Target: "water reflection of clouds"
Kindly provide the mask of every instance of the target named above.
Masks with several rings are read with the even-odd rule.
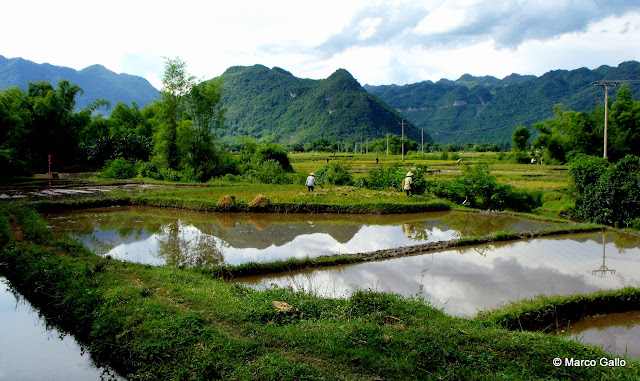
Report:
[[[89,357],[76,342],[72,336],[66,335],[48,324],[29,303],[20,297],[16,297],[10,290],[5,278],[0,277],[0,380],[95,380],[102,379],[101,374],[103,369],[96,368]],[[114,375],[110,375],[115,380],[121,379]]]
[[[622,254],[612,245],[607,245],[607,263],[615,268],[617,261],[625,260],[616,273],[603,276],[593,274],[592,270],[598,267],[602,260],[601,247],[595,240],[577,241],[569,239],[537,239],[529,242],[519,242],[494,248],[483,256],[468,250],[461,254],[454,250],[431,254],[346,266],[339,272],[333,269],[317,270],[310,274],[298,274],[287,278],[273,277],[258,282],[259,288],[274,282],[282,286],[291,285],[290,280],[295,279],[295,286],[304,288],[305,281],[319,283],[314,274],[331,280],[334,288],[341,294],[347,293],[352,287],[397,293],[407,296],[414,296],[421,292],[423,298],[453,315],[472,316],[479,310],[495,308],[507,302],[542,295],[589,293],[602,289],[617,289],[629,285],[640,286],[640,249],[628,249]]]
[[[280,246],[272,245],[263,249],[251,248],[239,248],[231,247],[229,243],[220,238],[204,233],[196,227],[183,223],[179,223],[179,230],[174,238],[180,241],[180,245],[187,251],[192,250],[192,243],[201,241],[205,238],[214,240],[224,256],[225,263],[232,264],[238,264],[250,262],[265,262],[295,258],[316,257],[322,255],[329,255],[372,251],[434,241],[451,239],[454,231],[444,231],[434,228],[427,232],[428,240],[416,240],[408,237],[399,225],[391,226],[363,225],[358,231],[347,243],[340,243],[328,233],[317,233],[297,235],[290,241]],[[122,238],[108,231],[101,231],[95,232],[89,237],[85,236],[79,238],[92,249],[122,260],[155,265],[160,265],[165,263],[156,253],[161,242],[165,241],[170,234],[170,230],[166,225],[160,233],[138,235],[139,239],[128,237]]]
[[[608,326],[588,329],[572,335],[568,336],[568,338],[585,343],[596,345],[600,347],[607,352],[619,356],[624,356],[631,359],[640,360],[640,333],[640,324],[631,327],[619,326]]]

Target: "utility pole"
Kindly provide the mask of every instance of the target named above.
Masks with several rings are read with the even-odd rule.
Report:
[[[401,141],[402,157],[402,161],[404,161],[404,128],[404,119],[402,119],[402,137]]]
[[[605,91],[605,101],[604,105],[605,109],[604,124],[604,143],[603,158],[607,159],[607,150],[608,128],[608,93],[609,89],[613,87],[617,87],[622,81],[598,81],[593,84],[596,86],[604,87]]]
[[[388,132],[386,138],[387,142],[387,149],[386,153],[388,157],[389,154],[389,136]]]
[[[424,128],[422,128],[422,134],[421,139],[422,137],[421,146],[421,155],[423,159],[424,157]]]
[[[603,250],[602,261],[602,266],[598,269],[592,271],[593,276],[597,274],[595,273],[605,274],[608,272],[614,275],[616,270],[612,269],[609,269],[605,264],[605,249],[606,239],[604,231],[602,237],[603,241],[602,246]]]

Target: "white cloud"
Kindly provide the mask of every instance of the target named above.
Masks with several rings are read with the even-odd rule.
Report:
[[[188,63],[188,70],[201,79],[217,76],[230,66],[261,64],[281,67],[300,77],[325,78],[338,68],[346,68],[363,84],[409,83],[423,80],[454,79],[465,73],[503,77],[513,72],[539,75],[554,69],[594,68],[603,64],[615,65],[627,60],[640,60],[635,42],[640,40],[640,3],[620,0],[612,0],[603,5],[595,0],[499,1],[462,0],[406,1],[346,1],[330,0],[319,2],[241,0],[224,4],[186,0],[178,3],[165,0],[115,0],[105,3],[70,0],[50,1],[38,0],[8,1],[4,3],[0,18],[0,54],[80,69],[93,64],[100,64],[114,71],[144,76],[157,86],[162,75],[163,57],[179,57]]]

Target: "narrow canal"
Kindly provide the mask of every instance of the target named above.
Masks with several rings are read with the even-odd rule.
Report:
[[[0,276],[0,380],[14,381],[27,380],[49,381],[122,380],[117,375],[108,369],[96,366],[75,340],[72,336],[63,333],[54,327],[49,326],[46,322],[30,304],[10,289],[8,281]]]

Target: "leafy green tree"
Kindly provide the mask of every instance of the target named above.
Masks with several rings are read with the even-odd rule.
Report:
[[[400,155],[402,151],[402,138],[391,134],[388,139],[389,150],[389,154],[396,155]],[[369,142],[369,151],[377,153],[387,153],[387,138],[383,138]],[[411,151],[415,151],[419,149],[419,145],[417,142],[410,140],[405,137],[404,143],[405,149],[405,153]]]
[[[627,154],[640,155],[640,102],[633,100],[632,93],[628,85],[624,83],[616,93],[616,101],[612,104],[610,117],[611,119],[611,134],[609,155],[613,161],[619,160]]]
[[[224,125],[225,110],[221,105],[223,89],[221,78],[196,84],[194,77],[187,74],[185,62],[176,59],[166,59],[161,98],[154,107],[149,124],[155,127],[154,139],[156,157],[170,170],[182,172],[184,180],[195,181],[205,181],[213,176],[235,171],[229,157],[214,145],[214,130]]]
[[[226,109],[222,107],[222,96],[224,91],[222,78],[217,78],[192,86],[188,95],[188,101],[195,128],[210,133],[213,129],[222,127],[224,122]]]
[[[513,150],[518,152],[525,151],[527,147],[528,141],[531,135],[529,129],[524,126],[520,126],[512,133]]]
[[[1,176],[23,175],[31,172],[30,166],[26,161],[28,146],[29,129],[31,116],[29,110],[29,101],[24,91],[17,88],[10,88],[0,94],[0,166]]]
[[[186,63],[178,58],[173,59],[165,58],[165,69],[162,81],[161,99],[158,103],[159,107],[161,123],[155,137],[156,145],[156,152],[161,159],[171,169],[178,170],[180,163],[180,155],[178,151],[178,128],[181,123],[187,106],[187,96],[191,90],[195,82],[195,78],[187,74],[186,67]]]
[[[39,171],[47,171],[47,155],[53,155],[55,162],[61,164],[73,164],[78,158],[80,133],[88,118],[74,114],[75,100],[76,95],[82,92],[82,89],[66,80],[61,80],[54,89],[51,84],[44,82],[29,82],[27,94],[29,103],[30,122],[28,128],[28,136],[29,146],[26,158],[32,169]]]
[[[606,159],[583,155],[579,155],[570,163],[570,174],[572,178],[576,195],[576,202],[572,213],[575,218],[618,227],[631,226],[637,227],[640,221],[640,157],[628,155],[616,163],[609,164]]]

